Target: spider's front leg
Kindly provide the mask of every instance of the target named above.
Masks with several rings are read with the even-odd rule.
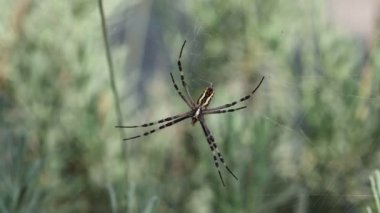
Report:
[[[214,138],[206,123],[206,122],[203,117],[200,117],[200,123],[203,130],[208,143],[213,155],[214,164],[218,171],[218,173],[223,185],[225,186],[224,181],[221,174],[219,166],[220,166],[219,163],[221,163],[232,176],[237,180],[238,180],[237,176],[233,173],[231,169],[227,166],[221,153],[219,150]]]

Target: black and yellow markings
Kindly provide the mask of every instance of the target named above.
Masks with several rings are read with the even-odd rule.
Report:
[[[208,87],[201,95],[197,101],[197,105],[205,108],[208,106],[211,100],[214,95],[214,91],[213,88],[209,87]]]

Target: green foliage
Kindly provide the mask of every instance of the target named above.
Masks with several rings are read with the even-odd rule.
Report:
[[[125,55],[140,60],[157,46],[145,48],[145,41],[150,31],[145,29],[141,35],[138,27],[128,34],[128,42],[112,49],[116,82],[125,124],[131,124],[137,121],[154,120],[186,110],[174,92],[168,75],[171,70],[178,78],[175,63],[183,38],[188,40],[183,57],[183,66],[195,98],[203,89],[201,79],[213,82],[216,90],[213,106],[236,99],[248,92],[265,76],[265,81],[245,110],[238,113],[208,116],[208,123],[227,163],[240,178],[237,182],[223,170],[227,187],[223,187],[215,170],[208,147],[201,129],[186,122],[141,140],[131,141],[126,150],[116,126],[117,121],[101,30],[99,12],[95,1],[1,1],[0,51],[0,212],[266,212],[344,212],[348,209],[359,211],[370,204],[372,196],[356,196],[371,193],[366,180],[369,171],[379,168],[380,84],[380,44],[375,40],[365,46],[327,22],[325,5],[311,0],[302,2],[296,1],[193,1],[173,3],[166,1],[151,3],[147,1],[130,5],[117,1],[104,1],[106,17],[116,13],[125,19],[126,31],[137,25],[163,29],[161,34],[153,35],[157,42],[162,37],[167,49],[154,49],[162,55],[168,50],[173,68],[155,76],[152,81],[144,80],[137,84],[140,73],[133,69],[123,70]],[[186,35],[172,34],[176,22],[187,22],[179,27]],[[160,24],[147,25],[141,17],[163,20]],[[145,103],[140,103],[141,87],[146,88]],[[137,128],[125,132],[127,136],[140,133]],[[153,76],[153,72],[140,74],[143,79],[148,75]]]
[[[379,170],[375,170],[374,174],[370,176],[370,179],[371,187],[374,199],[374,203],[376,207],[376,212],[380,212],[380,172]],[[370,206],[367,207],[367,212],[370,213],[372,213],[373,212]]]
[[[40,159],[27,158],[28,151],[24,140],[20,138],[20,139],[3,138],[3,143],[0,144],[1,146],[0,153],[3,158],[0,164],[0,208],[1,212],[37,212],[41,210],[41,203],[44,197],[43,188],[37,184],[39,176],[40,175],[43,161]],[[12,137],[11,135],[7,135],[8,137]]]

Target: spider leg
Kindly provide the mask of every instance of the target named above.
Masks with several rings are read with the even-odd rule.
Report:
[[[203,121],[200,121],[201,125],[203,130],[208,143],[213,155],[213,158],[216,169],[217,168],[219,176],[224,187],[225,185],[225,184],[222,177],[219,166],[219,161],[218,163],[217,155],[215,151],[215,149],[213,145],[213,140],[209,133],[205,128]]]
[[[186,43],[186,40],[185,40],[180,51],[179,57],[177,62],[178,68],[180,72],[180,74],[182,85],[184,88],[185,89],[188,100],[190,100],[191,104],[194,105],[194,102],[189,92],[187,84],[184,77],[184,73],[182,67],[181,60],[182,52]]]
[[[175,82],[174,78],[171,72],[170,73],[171,79],[175,89],[176,89],[177,92],[186,104],[191,108],[192,108],[192,106],[182,93],[179,89],[176,83]]]
[[[225,186],[221,173],[220,174],[219,164],[217,160],[218,159],[232,176],[237,180],[239,179],[236,176],[226,164],[222,155],[219,150],[214,138],[209,129],[204,119],[202,118],[199,120],[203,130],[208,143],[213,154],[213,157],[215,165],[218,170],[219,175],[222,182],[223,186]]]
[[[191,114],[189,113],[191,112],[188,112],[180,114],[173,116],[167,117],[156,121],[150,122],[144,123],[146,124],[136,125],[127,125],[129,126],[122,125],[114,126],[117,128],[134,128],[143,127],[147,127],[158,124],[171,121],[175,119],[183,116]]]
[[[208,109],[203,111],[203,114],[218,114],[223,113],[232,112],[247,108],[247,106],[243,106],[243,107],[228,109],[222,110],[208,110]]]
[[[243,102],[247,100],[251,97],[252,97],[252,96],[261,85],[264,79],[264,78],[263,76],[260,82],[256,87],[250,94],[245,96],[240,99],[224,105],[218,107],[207,109],[210,110],[217,110],[221,109],[228,108],[237,104],[238,103]]]
[[[153,129],[149,131],[144,132],[143,134],[127,138],[123,139],[124,141],[133,139],[138,138],[144,136],[146,136],[163,129],[168,127],[172,125],[182,121],[192,116],[190,115],[192,114],[186,114],[188,115],[183,115],[183,116],[172,121],[166,123],[162,125],[155,129]]]

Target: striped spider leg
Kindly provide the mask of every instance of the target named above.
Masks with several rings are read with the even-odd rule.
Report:
[[[264,79],[264,76],[260,82],[252,92],[236,101],[218,107],[208,108],[208,107],[214,95],[214,90],[212,84],[204,90],[196,102],[193,101],[189,92],[184,76],[180,59],[181,59],[182,52],[186,42],[186,40],[182,46],[178,60],[178,67],[180,74],[183,89],[185,90],[185,96],[181,91],[176,83],[172,73],[170,75],[174,88],[183,101],[187,104],[190,110],[187,112],[143,124],[124,126],[126,125],[115,126],[118,128],[137,128],[141,127],[144,128],[159,125],[158,127],[142,133],[142,134],[123,139],[125,141],[134,139],[152,134],[158,131],[190,118],[193,125],[199,121],[213,155],[213,159],[222,183],[225,186],[220,170],[219,163],[221,163],[232,176],[237,180],[239,179],[236,176],[226,164],[222,155],[218,148],[214,138],[206,123],[205,116],[211,114],[219,114],[237,111],[245,108],[248,106],[244,106],[236,108],[230,108],[239,103],[248,100],[257,91]]]
[[[185,40],[181,48],[179,56],[177,62],[178,67],[180,74],[180,76],[183,88],[185,89],[186,93],[188,99],[192,104],[194,107],[194,102],[189,92],[186,81],[185,80],[183,71],[181,61],[182,52],[186,43],[186,40]],[[174,81],[173,79],[173,82],[175,85]]]
[[[212,109],[208,110],[205,110],[203,113],[204,115],[209,114],[219,114],[228,112],[232,112],[243,109],[247,108],[247,106],[244,106],[242,107],[227,109],[211,110]]]
[[[206,123],[206,122],[202,116],[199,120],[203,131],[204,133],[210,148],[213,154],[213,158],[216,169],[217,168],[219,176],[223,185],[224,187],[225,185],[219,168],[219,161],[237,181],[238,179],[236,176],[229,168],[226,164],[222,155],[218,148],[218,147],[213,136]]]
[[[238,100],[232,102],[218,107],[211,108],[206,110],[206,112],[218,110],[223,109],[225,109],[235,105],[241,102],[243,102],[251,98],[252,96],[257,90],[261,85],[264,79],[264,76],[263,76],[260,81],[259,83],[253,91],[249,94],[243,97]],[[215,114],[213,113],[206,113],[209,114]]]

